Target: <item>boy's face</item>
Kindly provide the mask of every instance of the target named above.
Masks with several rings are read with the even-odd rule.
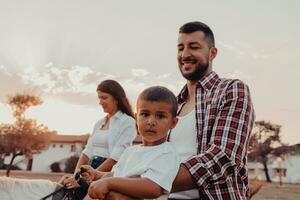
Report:
[[[178,119],[172,115],[171,110],[171,105],[165,102],[153,101],[147,101],[140,99],[137,102],[137,108],[136,119],[137,123],[138,131],[142,138],[144,146],[151,146],[158,145],[166,141],[167,135],[170,129],[174,128],[177,123]]]

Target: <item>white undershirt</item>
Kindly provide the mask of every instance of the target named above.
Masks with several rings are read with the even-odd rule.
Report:
[[[99,156],[107,158],[109,157],[108,144],[108,139],[109,129],[104,130],[98,129],[99,130],[95,130],[95,131],[91,136],[90,140],[93,142],[91,144],[92,148],[92,156]]]
[[[176,150],[179,157],[181,161],[182,162],[189,158],[190,157],[197,154],[197,136],[196,125],[195,110],[193,110],[187,114],[183,116],[179,116],[178,119],[179,118],[178,122],[175,128],[171,131],[170,135],[169,140]],[[172,193],[168,196],[171,198],[175,198],[184,199],[195,198],[193,199],[199,198],[199,194],[197,189],[192,189],[194,190],[189,190],[176,193]]]

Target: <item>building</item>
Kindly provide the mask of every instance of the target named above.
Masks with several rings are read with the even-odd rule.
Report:
[[[50,165],[55,162],[63,162],[70,157],[74,155],[80,155],[87,142],[89,136],[88,134],[82,135],[65,135],[53,134],[51,137],[49,147],[38,154],[34,154],[31,159],[32,161],[32,166],[31,170],[34,172],[51,172]],[[15,158],[14,165],[16,165],[20,168],[25,170],[30,159],[23,156],[19,156]],[[5,163],[9,163],[11,157],[9,156],[5,158]]]
[[[268,169],[270,177],[270,178],[273,182],[292,183],[300,183],[300,175],[299,171],[300,167],[300,144],[296,144],[288,147],[288,152],[284,157],[273,160],[268,163]],[[252,179],[262,180],[265,181],[266,179],[263,165],[261,163],[253,162],[248,162],[248,170],[249,178]]]
[[[55,134],[51,136],[50,143],[47,149],[42,151],[38,154],[34,154],[30,160],[24,156],[20,156],[16,157],[14,161],[14,165],[18,166],[21,170],[26,170],[28,162],[32,162],[31,171],[36,172],[51,172],[50,165],[56,162],[60,163],[61,170],[64,170],[65,165],[65,161],[72,156],[76,155],[79,156],[84,148],[86,144],[90,134],[80,135],[67,135]],[[133,142],[134,145],[141,143],[141,139],[138,135]],[[4,163],[9,163],[11,156],[7,156],[4,161]]]

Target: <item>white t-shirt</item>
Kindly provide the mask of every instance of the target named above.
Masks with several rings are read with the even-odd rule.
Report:
[[[126,149],[117,163],[112,170],[114,173],[113,177],[131,177],[140,176],[149,179],[157,184],[165,190],[165,191],[170,192],[173,182],[177,174],[179,167],[179,160],[174,149],[169,142],[165,142],[161,144],[154,146],[148,146],[138,145],[132,146]]]
[[[111,158],[118,161],[121,155],[126,148],[131,145],[136,135],[136,129],[135,120],[130,116],[119,111],[113,115],[110,119],[109,124],[109,128],[106,130],[101,130],[102,125],[103,125],[105,120],[104,118],[98,121],[95,125],[92,133],[83,152],[86,155],[91,159],[94,156],[102,156],[107,158]],[[107,135],[100,135],[105,134]]]
[[[197,138],[196,125],[195,110],[193,110],[187,114],[183,116],[179,116],[178,119],[179,119],[177,124],[175,128],[171,131],[169,138],[169,142],[174,146],[180,158],[181,162],[183,162],[189,158],[190,157],[197,154]],[[197,189],[192,189],[194,190],[189,190],[175,193],[171,193],[169,196],[170,198],[187,199],[195,199],[199,198],[199,193]]]

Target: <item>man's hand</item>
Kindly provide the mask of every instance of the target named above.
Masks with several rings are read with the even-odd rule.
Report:
[[[92,182],[89,188],[88,193],[89,196],[94,199],[104,200],[106,196],[109,192],[109,179],[111,178],[105,178],[94,182]]]

